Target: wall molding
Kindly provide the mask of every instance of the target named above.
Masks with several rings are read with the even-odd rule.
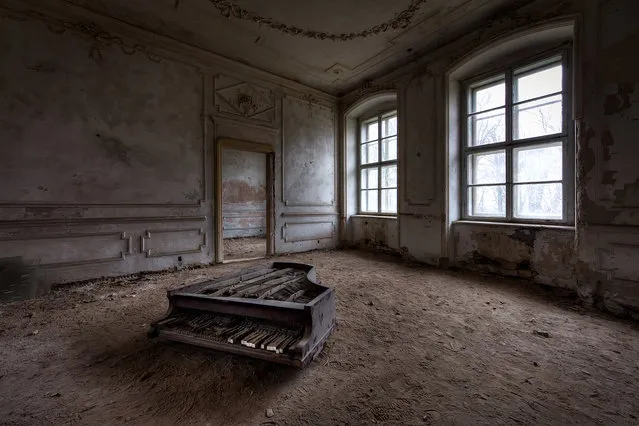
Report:
[[[209,115],[208,117],[215,127],[220,123],[227,124],[255,129],[265,131],[276,134],[280,134],[280,129],[276,127],[271,127],[269,126],[246,121],[241,121],[237,119],[222,116],[218,115]]]
[[[304,222],[285,222],[282,227],[282,238],[285,243],[292,243],[299,242],[320,240],[327,239],[332,239],[336,236],[335,230],[335,226],[336,226],[334,221],[306,221]],[[315,235],[311,237],[301,238],[291,238],[287,235],[290,233],[289,229],[296,226],[308,227],[310,225],[323,225],[328,224],[331,228],[330,235]]]
[[[98,208],[105,207],[110,208],[114,207],[121,208],[146,208],[150,207],[161,208],[186,208],[201,207],[205,204],[203,200],[197,200],[190,203],[92,203],[70,202],[59,202],[61,201],[49,202],[45,201],[41,202],[35,201],[31,202],[11,201],[0,201],[0,208],[36,208],[40,207],[45,208]]]
[[[187,228],[185,229],[160,229],[146,230],[144,234],[140,236],[140,251],[148,258],[164,257],[169,256],[189,254],[197,254],[202,253],[207,241],[206,231],[201,228]],[[154,251],[154,249],[147,248],[147,241],[151,239],[153,234],[161,234],[185,232],[194,232],[195,230],[201,237],[201,242],[197,248],[184,250],[165,252]]]
[[[436,183],[433,179],[437,176],[436,164],[434,160],[437,155],[435,147],[435,142],[437,139],[437,126],[436,113],[434,108],[429,108],[429,118],[431,123],[432,139],[431,144],[423,143],[420,139],[420,132],[414,132],[410,139],[408,136],[408,121],[405,117],[402,121],[399,138],[403,160],[399,167],[404,188],[401,192],[403,193],[403,199],[406,204],[410,206],[431,206],[436,199],[435,192]],[[421,161],[433,171],[432,178],[426,187],[421,186],[416,188],[412,186],[407,185],[408,177],[408,169],[410,165],[415,165]],[[406,91],[410,90],[410,85],[414,80],[406,85],[399,95],[402,115],[405,115],[408,110]],[[419,80],[426,76],[430,82],[427,87],[421,90],[429,90],[432,94],[433,98],[437,98],[437,86],[435,77],[428,74],[418,76]],[[417,159],[408,160],[409,156],[409,149],[408,145],[409,139],[412,143],[412,149],[417,150]],[[419,195],[414,193],[415,190],[419,190],[428,194],[420,200]],[[409,194],[409,188],[415,188],[414,191]]]
[[[276,101],[275,96],[272,90],[259,85],[221,74],[217,74],[214,79],[215,83],[214,92],[214,102],[216,114],[222,115],[243,122],[254,122],[263,125],[273,126],[276,121]]]
[[[282,97],[282,113],[281,136],[281,156],[280,154],[281,190],[282,202],[287,207],[333,207],[337,204],[335,199],[338,194],[338,184],[339,138],[337,137],[337,126],[335,108],[321,103],[311,95],[308,95],[299,97],[286,95]],[[334,158],[333,163],[334,170],[333,183],[333,199],[329,202],[309,202],[291,199],[287,194],[285,163],[286,153],[286,135],[284,123],[285,112],[284,103],[286,99],[292,99],[306,105],[309,115],[312,116],[318,108],[323,108],[329,112],[330,120],[332,125],[333,147]]]
[[[102,218],[81,218],[59,219],[42,219],[6,221],[0,221],[0,228],[40,227],[55,226],[59,225],[68,226],[121,224],[132,223],[150,223],[173,222],[181,222],[206,221],[207,216],[140,216],[136,217],[124,217]]]
[[[339,216],[339,213],[335,212],[322,212],[311,211],[307,212],[283,212],[279,215],[282,217],[297,217],[318,216]]]
[[[117,237],[121,240],[126,242],[125,250],[121,251],[120,255],[112,257],[91,259],[72,261],[46,263],[42,264],[34,264],[33,266],[44,268],[56,268],[115,262],[125,261],[126,256],[133,254],[133,238],[127,231],[122,232],[102,232],[65,234],[45,235],[39,235],[31,237],[21,237],[0,239],[2,242],[47,240],[66,239],[111,236]]]

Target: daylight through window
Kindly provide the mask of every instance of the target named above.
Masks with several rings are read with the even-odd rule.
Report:
[[[360,213],[397,214],[397,112],[393,111],[361,121],[360,144],[360,179],[359,183],[360,193]]]
[[[571,159],[566,114],[566,63],[561,55],[508,69],[501,73],[466,84],[465,121],[463,152],[464,216],[471,219],[495,219],[511,221],[566,221],[568,214],[567,200],[570,189],[567,165]]]

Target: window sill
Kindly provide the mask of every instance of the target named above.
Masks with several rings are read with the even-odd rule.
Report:
[[[546,229],[556,230],[571,231],[575,231],[575,226],[571,225],[560,225],[536,223],[528,223],[522,222],[518,223],[514,222],[501,222],[485,221],[463,220],[459,220],[452,222],[453,226],[458,224],[461,225],[474,225],[485,226],[508,227],[523,228]]]
[[[355,214],[355,215],[350,216],[354,218],[371,219],[380,219],[397,220],[398,218],[397,216],[393,215],[385,215],[365,214]]]

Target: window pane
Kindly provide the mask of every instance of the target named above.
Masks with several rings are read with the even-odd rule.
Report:
[[[390,116],[392,117],[383,118],[382,121],[382,137],[393,136],[397,134],[397,116]]]
[[[514,94],[515,102],[519,102],[555,93],[562,92],[562,80],[563,68],[560,63],[553,67],[527,73],[518,76],[516,70],[514,80]]]
[[[545,181],[562,180],[563,176],[563,167],[562,144],[561,142],[547,144],[513,149],[513,169],[515,182],[538,182]]]
[[[391,165],[387,166],[382,166],[382,188],[393,188],[397,187],[397,165]]]
[[[521,104],[514,107],[513,127],[514,135],[514,139],[522,139],[554,134],[562,133],[562,96],[558,95],[542,99]]]
[[[365,142],[378,139],[378,120],[362,124],[362,142]]]
[[[505,151],[492,151],[494,152],[472,154],[468,156],[468,184],[482,184],[505,183],[506,177],[506,166]]]
[[[393,137],[382,140],[382,161],[387,161],[397,159],[397,137]]]
[[[516,218],[539,219],[547,219],[562,220],[563,203],[562,183],[552,183],[550,184],[536,184],[514,185],[514,215]]]
[[[490,186],[474,187],[468,188],[468,214],[471,216],[498,217],[505,217],[506,213],[506,188],[503,184],[498,186]]]
[[[378,142],[371,142],[373,143],[368,143],[361,146],[361,164],[367,164],[374,163],[379,161],[378,152]]]
[[[361,193],[361,212],[378,212],[378,190],[362,190]]]
[[[381,210],[382,213],[397,213],[397,189],[387,189],[385,190],[381,190],[381,203],[382,201]]]
[[[479,112],[503,106],[505,105],[505,84],[503,80],[494,84],[488,85],[478,88],[472,90],[471,94],[472,98],[471,105],[471,112]]]
[[[501,109],[495,111],[474,115],[469,118],[469,146],[476,146],[490,144],[505,141],[505,109]]]
[[[361,189],[376,189],[378,186],[378,168],[377,167],[373,168],[361,169]]]

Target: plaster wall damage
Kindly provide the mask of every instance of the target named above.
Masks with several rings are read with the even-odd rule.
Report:
[[[639,40],[639,3],[631,0],[561,0],[488,1],[474,16],[461,0],[437,12],[416,28],[445,16],[449,32],[437,25],[436,45],[407,27],[390,51],[382,47],[362,60],[362,67],[335,64],[327,68],[289,67],[299,81],[313,82],[321,91],[212,53],[216,45],[200,19],[193,29],[199,34],[180,32],[200,10],[161,2],[153,13],[144,2],[97,3],[53,0],[0,0],[0,179],[0,258],[28,267],[40,282],[48,283],[213,262],[217,239],[214,223],[216,183],[215,156],[217,139],[227,138],[271,145],[275,154],[267,172],[272,176],[272,213],[266,233],[275,254],[338,246],[340,242],[398,253],[417,261],[518,277],[540,283],[576,290],[583,299],[619,314],[637,315],[639,304],[639,181],[636,160],[639,125],[639,60],[634,53]],[[572,115],[575,145],[575,217],[560,226],[468,222],[460,220],[458,142],[459,84],[454,75],[471,57],[526,33],[528,49],[546,42],[541,32],[567,28],[573,52]],[[365,217],[357,214],[356,122],[368,99],[398,109],[398,214],[396,218]],[[245,31],[250,22],[215,27],[223,35],[235,34],[261,63],[269,57],[267,45],[286,39],[300,51],[312,53],[321,41],[282,33],[263,43]],[[375,58],[387,51],[397,66],[363,82],[360,77],[381,71]],[[366,55],[366,42],[385,47],[378,35],[338,47]],[[330,94],[359,85],[338,97]],[[388,12],[383,7],[370,20]],[[172,15],[176,23],[164,25]]]
[[[219,138],[229,138],[272,145],[276,155],[272,171],[275,214],[269,231],[261,221],[255,229],[273,239],[276,254],[337,245],[337,219],[335,153],[335,97],[239,64],[222,61],[212,54],[82,8],[53,1],[4,1],[0,2],[0,188],[0,259],[14,259],[47,284],[214,262],[215,148]],[[238,203],[264,211],[264,201],[254,204],[243,195],[264,193],[264,182],[237,181],[229,196],[239,196]],[[302,176],[293,175],[299,163],[308,163]],[[321,167],[321,184],[310,186]],[[282,124],[301,131],[283,133]],[[283,98],[296,104],[282,109]]]
[[[637,152],[636,136],[639,132],[639,60],[634,53],[639,37],[639,28],[634,17],[639,16],[639,3],[625,0],[553,1],[538,0],[527,2],[514,2],[511,8],[498,13],[461,37],[438,49],[426,53],[412,62],[366,84],[341,98],[343,110],[369,96],[395,89],[399,95],[400,127],[400,173],[399,250],[409,257],[436,265],[453,265],[473,270],[519,277],[536,282],[576,290],[585,301],[598,304],[616,313],[636,316],[639,311],[639,268],[635,265],[639,254],[639,190],[636,160]],[[509,37],[554,23],[573,22],[574,70],[573,116],[576,133],[576,199],[575,222],[559,227],[473,223],[459,220],[458,198],[449,196],[458,190],[459,170],[457,153],[448,149],[450,123],[458,119],[448,97],[456,90],[449,82],[449,72],[470,55]],[[346,238],[362,233],[347,220]],[[394,229],[387,235],[376,229],[377,239],[383,241],[394,236]]]

